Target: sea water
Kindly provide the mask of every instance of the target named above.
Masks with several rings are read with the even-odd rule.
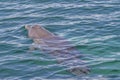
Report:
[[[120,80],[120,0],[0,0],[0,80]],[[29,47],[30,47],[32,43],[31,39],[27,37],[27,32],[23,26],[27,24],[39,24],[53,33],[70,41],[71,41],[74,46],[81,52],[83,56],[81,59],[85,61],[87,66],[92,70],[89,74],[85,75],[76,76],[66,71],[64,67],[57,63],[55,59],[40,50],[29,51]]]

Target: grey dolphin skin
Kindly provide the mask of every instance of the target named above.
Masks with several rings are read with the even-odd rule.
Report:
[[[32,39],[34,44],[33,47],[29,48],[32,50],[34,50],[36,48],[41,49],[43,51],[50,53],[53,57],[57,59],[58,64],[64,65],[67,66],[69,72],[70,72],[75,75],[85,74],[89,73],[89,69],[86,67],[84,62],[77,57],[80,57],[81,56],[80,52],[73,46],[72,47],[71,43],[63,38],[60,37],[50,32],[44,28],[38,25],[27,25],[26,24],[25,29],[27,29],[28,33],[28,37]]]

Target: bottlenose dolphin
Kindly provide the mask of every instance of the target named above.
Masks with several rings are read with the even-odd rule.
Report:
[[[69,69],[68,71],[76,75],[81,75],[79,74],[85,73],[83,74],[89,73],[89,69],[85,66],[84,62],[78,58],[79,56],[80,58],[81,54],[72,44],[71,46],[71,43],[63,38],[56,35],[52,33],[46,29],[38,25],[26,25],[25,28],[27,29],[28,33],[28,37],[32,39],[33,41],[33,46],[29,49],[34,50],[36,48],[37,48],[49,53],[56,58],[58,63],[64,65],[66,65]]]

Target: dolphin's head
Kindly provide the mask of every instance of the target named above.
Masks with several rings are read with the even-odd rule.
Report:
[[[25,25],[25,29],[29,30],[28,31],[32,29],[41,29],[41,26],[37,25]]]
[[[33,39],[41,39],[47,37],[45,38],[50,37],[48,36],[52,34],[47,30],[39,25],[25,25],[25,28],[28,32],[28,36]]]
[[[40,38],[41,31],[41,27],[38,25],[25,25],[25,28],[28,32],[28,36],[33,39],[34,39],[37,38],[35,39]],[[38,30],[39,30],[39,31],[38,32]]]

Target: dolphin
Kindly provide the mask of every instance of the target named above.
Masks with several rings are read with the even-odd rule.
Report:
[[[90,71],[88,67],[86,67],[84,61],[83,61],[80,59],[78,58],[81,57],[81,53],[71,44],[71,42],[65,39],[54,34],[43,27],[39,25],[25,25],[25,28],[28,32],[28,37],[32,39],[33,41],[33,45],[30,49],[30,50],[34,50],[36,48],[43,50],[42,51],[50,53],[53,57],[57,59],[57,61],[59,64],[67,66],[69,68],[68,71],[75,75],[88,74]]]

